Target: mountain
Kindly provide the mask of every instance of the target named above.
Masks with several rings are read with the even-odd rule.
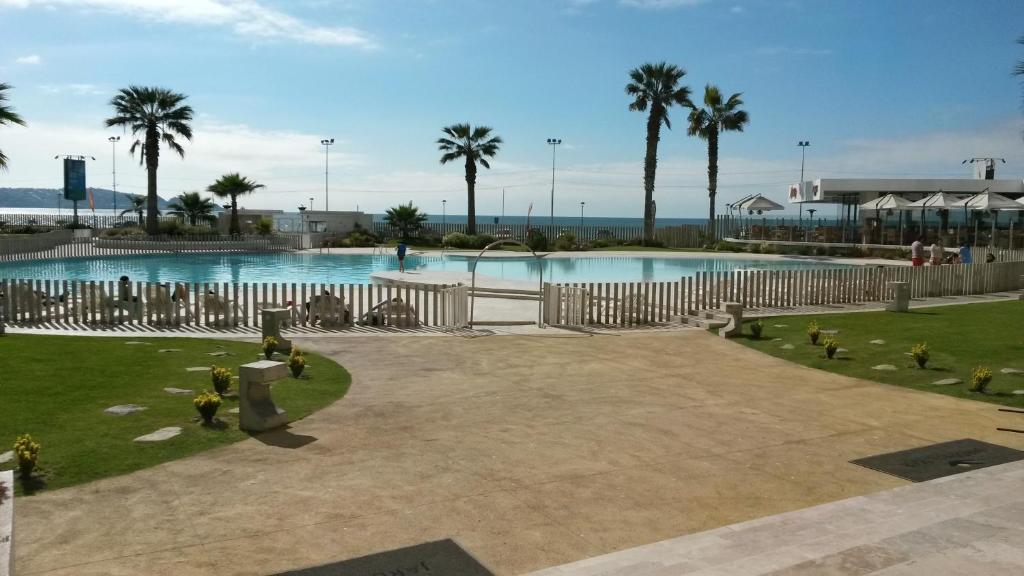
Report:
[[[63,199],[63,191],[59,189],[17,188],[0,188],[0,208],[56,208],[58,193]],[[92,188],[96,209],[114,209],[114,194],[110,189]],[[131,205],[131,194],[118,192],[116,204],[119,210],[127,208]],[[168,201],[158,196],[158,206],[162,211],[167,207]],[[79,209],[88,208],[88,200],[79,203]]]

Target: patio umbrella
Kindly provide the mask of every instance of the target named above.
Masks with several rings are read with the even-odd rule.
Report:
[[[968,210],[977,211],[991,211],[993,215],[992,232],[990,243],[995,242],[995,233],[997,225],[998,212],[1002,210],[1011,211],[1024,210],[1024,205],[999,194],[990,192],[986,191],[964,199],[955,204],[961,206],[965,209],[965,215]]]
[[[783,210],[783,206],[759,194],[739,203],[739,208],[741,211],[745,210],[750,214],[756,213],[761,214],[766,211]],[[762,218],[762,239],[764,239],[766,224],[766,218]]]
[[[910,204],[907,208],[921,208],[921,214],[922,230],[925,230],[925,213],[926,209],[946,210],[959,206],[961,201],[965,199],[965,195],[947,193],[940,190]]]
[[[890,193],[883,196],[860,205],[860,209],[874,210],[879,211],[886,211],[885,219],[883,222],[883,244],[884,242],[884,230],[887,225],[888,212],[892,210],[899,210],[901,211],[911,205],[911,201],[899,196]],[[902,232],[902,217],[900,221]]]

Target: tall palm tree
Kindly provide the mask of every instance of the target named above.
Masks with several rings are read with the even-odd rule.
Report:
[[[471,127],[468,123],[450,125],[442,129],[446,136],[436,140],[440,151],[444,152],[440,160],[442,165],[463,157],[465,161],[465,177],[468,197],[467,206],[468,216],[467,233],[471,235],[476,234],[475,221],[475,189],[478,161],[484,168],[490,168],[487,158],[494,158],[503,142],[499,136],[491,136],[492,128],[484,126]]]
[[[0,82],[0,126],[7,124],[16,124],[24,126],[26,125],[25,121],[7,104],[7,95],[4,93],[12,87],[5,83]],[[7,171],[8,159],[0,149],[0,171]]]
[[[740,108],[743,104],[740,93],[735,93],[723,102],[722,95],[718,87],[708,84],[705,88],[703,109],[691,104],[691,111],[688,117],[689,122],[688,135],[699,137],[708,142],[708,181],[709,203],[709,226],[711,238],[715,238],[715,202],[717,189],[719,136],[722,131],[741,131],[749,121],[749,114]]]
[[[119,216],[124,216],[128,214],[135,213],[138,219],[138,225],[141,229],[143,226],[143,217],[146,210],[146,197],[139,195],[131,195],[130,198],[131,206],[128,208],[121,211]]]
[[[1018,61],[1018,62],[1014,68],[1013,73],[1016,76],[1024,76],[1024,59],[1023,59]],[[1024,36],[1021,36],[1017,41],[1019,44],[1024,45]],[[1021,94],[1024,96],[1024,93]]]
[[[107,127],[120,126],[126,130],[130,128],[135,139],[128,151],[132,154],[140,150],[140,165],[145,163],[148,177],[146,230],[148,234],[155,235],[159,233],[158,218],[157,174],[161,141],[171,150],[184,158],[184,150],[177,140],[178,136],[190,141],[192,137],[192,130],[189,123],[193,117],[193,109],[183,103],[187,96],[164,88],[131,86],[121,90],[109,102],[116,114],[105,121]]]
[[[387,210],[385,220],[388,225],[398,229],[402,240],[408,239],[412,233],[420,229],[422,225],[428,218],[427,214],[421,212],[411,201],[407,204],[400,204]]]
[[[654,241],[654,224],[653,199],[657,162],[657,151],[662,123],[671,130],[668,111],[673,105],[690,106],[690,88],[679,84],[682,77],[686,74],[685,70],[665,62],[647,63],[628,72],[631,80],[625,87],[626,94],[635,98],[629,106],[630,111],[649,111],[647,125],[644,176],[645,201],[644,206],[644,242]]]
[[[240,224],[238,219],[237,204],[237,197],[248,194],[266,186],[252,181],[236,172],[223,175],[214,183],[207,188],[207,191],[212,193],[219,198],[230,198],[231,202],[231,215],[229,231],[230,235],[237,235],[241,234]]]
[[[216,206],[211,198],[205,198],[201,197],[199,192],[185,192],[180,195],[168,205],[170,214],[186,219],[191,226],[196,226],[198,222],[211,222],[216,220],[214,213]]]

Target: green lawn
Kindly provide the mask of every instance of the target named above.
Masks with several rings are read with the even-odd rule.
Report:
[[[1024,369],[1024,301],[1003,302],[920,308],[907,313],[875,312],[772,317],[763,319],[764,331],[760,340],[750,338],[749,321],[744,328],[744,335],[736,341],[771,355],[807,366],[858,378],[1005,405],[1024,408],[1024,396],[1011,394],[1015,390],[1024,390],[1024,375],[1000,374],[1002,368]],[[822,330],[836,329],[839,346],[849,351],[837,354],[836,359],[828,360],[821,344],[823,334],[817,346],[811,346],[805,329],[813,319]],[[968,390],[972,370],[977,366],[988,366],[995,375],[985,395]],[[912,358],[906,354],[915,343],[928,344],[931,356],[926,369],[918,369]],[[948,378],[960,378],[964,384],[933,386],[932,382]],[[890,363],[899,369],[890,372],[873,370],[873,366]],[[886,340],[884,345],[870,344],[875,339]],[[781,349],[787,343],[795,347],[791,350]]]
[[[220,365],[237,375],[239,365],[255,361],[260,353],[258,344],[190,338],[128,338],[10,335],[0,338],[4,367],[0,375],[0,453],[10,450],[18,434],[29,433],[42,445],[39,464],[42,481],[27,491],[59,488],[119,474],[124,474],[249,437],[238,429],[238,416],[227,412],[238,403],[229,393],[216,416],[225,424],[207,428],[197,423],[191,396],[173,396],[163,390],[167,387],[196,390],[212,389],[209,371],[187,372],[186,367]],[[342,397],[348,390],[351,376],[341,366],[317,354],[306,353],[308,366],[300,379],[286,378],[273,386],[274,402],[287,411],[290,420],[300,419]],[[135,443],[132,439],[168,426],[181,426],[184,431],[171,440],[155,443]],[[106,415],[105,408],[125,404],[146,405],[147,410],[122,416]],[[230,355],[216,358],[209,353],[226,350]],[[180,352],[157,352],[161,349],[180,349]],[[14,468],[13,461],[0,467]],[[238,388],[234,379],[231,391]],[[128,345],[133,341],[147,344]]]

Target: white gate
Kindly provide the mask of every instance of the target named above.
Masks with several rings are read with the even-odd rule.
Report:
[[[589,291],[584,288],[546,284],[545,289],[544,307],[545,313],[545,321],[548,325],[557,326],[572,326],[581,327],[589,324],[590,296]]]
[[[469,325],[469,287],[461,284],[440,290],[441,298],[441,326],[447,329],[458,329],[463,328]]]

